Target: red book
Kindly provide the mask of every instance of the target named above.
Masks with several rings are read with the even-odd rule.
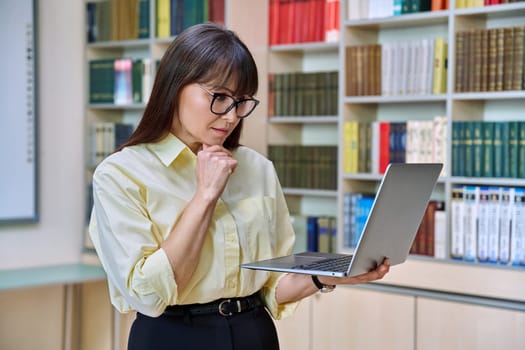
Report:
[[[382,174],[385,172],[387,167],[390,162],[390,145],[389,141],[390,135],[389,137],[390,131],[390,123],[385,121],[380,123],[379,128],[379,173]]]
[[[340,5],[340,0],[325,0],[325,12],[324,35],[324,41],[329,42],[337,42],[339,39],[339,27]]]
[[[270,0],[269,15],[269,45],[274,45],[278,44],[279,34],[279,16],[280,0]]]
[[[445,0],[432,0],[431,5],[431,11],[437,11],[444,10],[446,6]]]
[[[225,7],[224,0],[208,0],[209,18],[210,21],[219,24],[224,25],[225,23],[225,11],[224,13]]]

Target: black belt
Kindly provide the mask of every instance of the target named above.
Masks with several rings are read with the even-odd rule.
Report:
[[[231,316],[235,314],[252,310],[262,305],[262,301],[261,301],[258,293],[250,296],[237,298],[229,298],[219,299],[208,303],[202,304],[174,305],[168,306],[164,312],[164,315],[170,316],[199,315],[204,315],[215,314],[223,316]]]

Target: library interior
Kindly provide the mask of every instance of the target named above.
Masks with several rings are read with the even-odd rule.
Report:
[[[146,108],[161,58],[177,35],[194,24],[212,22],[233,30],[251,51],[258,68],[259,86],[256,96],[260,103],[244,124],[240,143],[267,157],[273,164],[285,198],[295,236],[293,251],[352,254],[358,245],[381,180],[389,163],[440,163],[444,164],[405,262],[391,267],[384,279],[352,286],[341,285],[332,293],[317,293],[301,301],[292,316],[274,321],[281,349],[393,349],[397,350],[468,349],[525,350],[525,1],[507,0],[0,0],[0,43],[4,46],[0,75],[0,201],[0,349],[11,350],[127,350],[129,331],[137,313],[121,313],[111,304],[107,278],[88,230],[93,204],[92,175],[99,164],[132,135]]]

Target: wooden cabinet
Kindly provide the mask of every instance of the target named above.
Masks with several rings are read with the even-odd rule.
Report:
[[[449,349],[453,350],[474,349],[479,350],[499,348],[513,350],[523,349],[525,342],[525,335],[522,331],[525,326],[525,311],[498,306],[481,305],[482,300],[474,297],[454,300],[454,295],[446,293],[425,296],[425,291],[412,291],[408,289],[399,289],[394,292],[372,286],[350,287],[339,286],[332,294],[318,294],[302,302],[300,307],[291,318],[276,322],[282,348],[287,350],[346,349],[356,349],[379,350],[387,348],[395,350],[426,349]]]
[[[416,314],[417,322],[416,348],[428,350],[446,349],[455,350],[465,349],[488,350],[498,349],[519,350],[525,348],[525,312],[521,312],[510,310],[454,302],[435,300],[424,298],[418,298]]]
[[[414,349],[415,323],[415,297],[408,295],[400,295],[340,286],[335,292],[325,295],[315,295],[312,310],[312,330],[313,339],[311,349],[392,349],[407,350]]]

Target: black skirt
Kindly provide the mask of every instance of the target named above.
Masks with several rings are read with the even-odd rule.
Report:
[[[253,296],[245,298],[221,300],[206,304],[168,307],[165,313],[158,317],[151,317],[138,313],[130,332],[128,343],[128,350],[172,350],[176,349],[217,350],[279,350],[279,344],[275,326],[272,319],[261,302],[253,303]]]

